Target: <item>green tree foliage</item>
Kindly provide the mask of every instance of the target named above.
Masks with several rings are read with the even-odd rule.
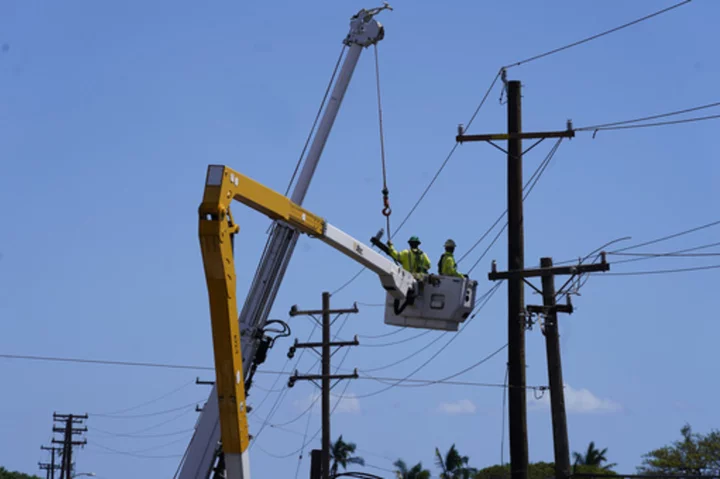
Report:
[[[41,479],[39,476],[22,473],[15,471],[9,471],[3,467],[0,466],[0,479]]]
[[[438,448],[435,449],[436,459],[436,464],[441,471],[440,479],[470,479],[477,473],[477,469],[468,466],[469,458],[468,456],[461,456],[453,444],[444,457],[441,454]]]
[[[332,460],[331,471],[331,475],[336,475],[340,465],[346,470],[348,464],[355,464],[364,465],[365,463],[362,457],[353,456],[356,449],[356,444],[344,442],[341,435],[337,441],[333,443],[330,451],[330,455]]]
[[[591,441],[585,453],[581,454],[577,452],[573,452],[574,466],[574,471],[577,472],[577,466],[582,465],[601,469],[605,471],[609,471],[618,464],[615,463],[603,465],[603,463],[607,462],[607,448],[600,450],[597,449],[593,441]]]
[[[407,464],[401,459],[399,459],[392,464],[396,467],[395,473],[396,475],[396,479],[431,479],[431,474],[429,470],[423,469],[421,462],[417,463],[414,467],[408,469]]]
[[[642,465],[637,468],[640,474],[711,475],[720,475],[720,430],[714,430],[705,435],[693,433],[690,425],[686,424],[681,430],[682,440],[676,441],[671,445],[656,449],[644,455]]]
[[[546,479],[555,477],[554,463],[540,462],[529,463],[528,468],[528,479]],[[502,466],[496,465],[479,470],[473,479],[508,479],[511,477],[510,470],[510,464]],[[616,475],[615,471],[606,470],[596,466],[590,466],[579,464],[576,470],[577,473],[590,474]]]

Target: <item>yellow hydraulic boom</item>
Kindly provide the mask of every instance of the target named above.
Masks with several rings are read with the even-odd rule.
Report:
[[[276,220],[282,220],[304,233],[322,235],[323,219],[297,205],[284,196],[224,166],[211,166],[208,170],[203,200],[199,209],[199,235],[209,297],[216,375],[216,385],[219,409],[223,450],[226,456],[226,468],[231,469],[232,456],[236,455],[237,467],[247,466],[248,428],[246,413],[245,395],[236,294],[236,276],[233,258],[233,237],[239,230],[239,226],[233,222],[229,205],[234,199]]]

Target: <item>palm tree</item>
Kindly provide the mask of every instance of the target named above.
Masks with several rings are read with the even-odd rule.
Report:
[[[436,446],[436,464],[443,471],[440,475],[440,479],[469,479],[479,471],[477,469],[468,466],[469,458],[468,456],[461,456],[453,444],[444,458]]]
[[[357,464],[364,465],[365,461],[362,457],[352,456],[356,449],[356,444],[344,442],[341,435],[337,441],[333,443],[330,451],[330,455],[333,461],[331,468],[331,476],[337,475],[338,466],[342,466],[346,470],[348,464]]]
[[[413,468],[408,469],[407,464],[403,460],[399,459],[392,464],[398,469],[395,472],[397,479],[430,479],[430,471],[423,468],[421,462],[412,467]]]
[[[615,463],[603,465],[607,460],[606,454],[608,449],[598,450],[595,446],[594,441],[591,441],[584,455],[577,452],[573,452],[574,464],[574,469],[579,465],[584,465],[596,467],[605,470],[609,470],[618,464]]]

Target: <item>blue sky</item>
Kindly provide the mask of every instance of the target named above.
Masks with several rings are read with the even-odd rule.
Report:
[[[197,213],[208,163],[223,163],[284,192],[347,32],[349,16],[373,2],[60,2],[0,1],[0,58],[0,196],[5,224],[0,237],[0,353],[213,366],[206,290],[197,235]],[[623,471],[632,474],[643,453],[675,440],[686,420],[700,433],[720,425],[714,349],[720,329],[712,314],[717,270],[673,274],[593,277],[575,300],[576,314],[562,317],[561,334],[571,450],[583,450],[593,439]],[[395,228],[409,211],[453,145],[457,123],[466,123],[499,67],[613,27],[674,3],[667,1],[562,2],[393,2],[396,11],[381,14],[387,36],[379,46],[389,183]],[[525,205],[527,265],[549,255],[557,261],[578,257],[613,239],[631,235],[628,245],[715,221],[720,173],[714,121],[582,135],[563,143]],[[99,477],[171,477],[184,450],[208,387],[193,385],[195,378],[212,379],[212,372],[1,359],[0,370],[5,386],[0,421],[0,465],[33,473],[51,436],[52,413],[90,413],[87,447],[77,452],[78,470],[96,472]],[[567,118],[580,126],[652,115],[718,101],[713,88],[720,80],[715,23],[720,5],[711,1],[698,0],[626,30],[508,71],[508,78],[523,81],[524,130],[563,130]],[[447,450],[453,442],[479,468],[501,461],[502,388],[448,385],[398,387],[364,398],[386,386],[366,379],[350,383],[332,422],[333,436],[355,441],[369,465],[389,470],[397,457],[432,467],[434,447]],[[382,225],[381,172],[372,50],[364,51],[304,205],[352,235],[367,241]],[[462,255],[505,208],[505,156],[487,144],[463,144],[398,237],[417,233],[435,265],[445,238],[452,236]],[[350,350],[342,368],[375,369],[416,353],[410,360],[372,373],[398,379],[412,372],[452,337],[406,331],[383,338],[367,338],[392,332],[376,305],[384,296],[377,279],[367,272],[332,298],[334,308],[360,302],[361,313],[349,318],[340,336],[360,335],[361,346]],[[300,239],[272,316],[286,321],[289,307],[319,308],[322,291],[334,291],[358,270],[358,265],[314,239]],[[415,379],[436,379],[458,372],[506,344],[506,289],[503,284],[481,313]],[[266,427],[251,450],[251,467],[261,477],[295,477],[303,433],[318,431],[318,413],[279,427]],[[269,220],[239,205],[233,211],[242,228],[236,244],[239,294],[244,296],[262,250]],[[552,432],[546,398],[528,405],[530,460],[552,460]],[[259,374],[251,396],[251,427],[256,434],[275,403],[285,379]],[[299,384],[284,395],[269,423],[277,426],[298,418],[316,392],[310,384]],[[536,327],[527,336],[528,385],[548,383],[543,338]],[[503,132],[506,113],[496,86],[469,132]],[[613,273],[716,264],[712,257],[652,259],[613,266]],[[636,251],[671,251],[719,241],[717,226]],[[456,380],[503,383],[505,351]],[[491,259],[506,267],[506,235],[472,272],[484,293]],[[273,349],[263,371],[289,370],[286,339]],[[552,145],[547,141],[525,157],[525,178],[530,176]],[[293,338],[305,339],[312,329],[310,319],[289,319]],[[485,240],[459,267],[466,271],[490,241]],[[306,372],[314,363],[308,354],[297,367]],[[300,464],[300,477],[307,477],[308,452]],[[130,409],[114,418],[98,415]],[[528,303],[541,301],[527,289]]]

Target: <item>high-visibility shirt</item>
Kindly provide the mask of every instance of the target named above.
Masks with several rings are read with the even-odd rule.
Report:
[[[389,252],[392,257],[400,262],[404,269],[414,274],[417,273],[426,273],[430,270],[431,263],[426,253],[419,249],[407,249],[398,253],[393,246],[389,246]]]
[[[456,264],[453,254],[445,251],[442,255],[438,263],[438,270],[440,275],[462,277],[463,275],[457,271]]]

